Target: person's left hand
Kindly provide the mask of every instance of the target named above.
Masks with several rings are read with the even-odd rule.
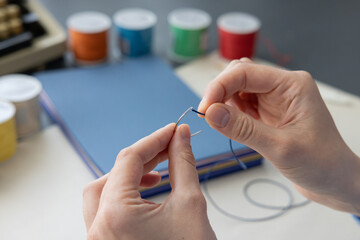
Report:
[[[190,131],[187,125],[178,126],[174,134],[175,124],[170,124],[165,127],[144,138],[120,152],[113,168],[110,173],[89,184],[84,190],[83,196],[84,200],[84,217],[89,239],[145,239],[149,240],[154,239],[158,240],[165,239],[190,239],[205,240],[217,239],[211,227],[207,216],[205,199],[200,189],[195,163],[190,144]],[[150,172],[159,162],[169,158],[169,171],[172,190],[170,194],[162,204],[157,204],[141,198],[139,191],[139,186],[151,187],[157,184],[161,178],[158,172]]]

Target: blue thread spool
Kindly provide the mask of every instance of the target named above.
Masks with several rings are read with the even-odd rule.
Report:
[[[117,31],[118,37],[118,43],[122,54],[129,57],[136,57],[145,55],[151,53],[152,45],[152,41],[153,29],[157,21],[157,18],[155,14],[148,10],[139,8],[129,8],[120,10],[114,14],[113,19]]]

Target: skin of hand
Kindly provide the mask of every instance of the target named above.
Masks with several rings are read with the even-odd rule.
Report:
[[[210,126],[229,138],[242,143],[256,150],[272,163],[280,172],[293,182],[298,190],[307,198],[335,209],[360,215],[360,160],[349,148],[341,137],[312,77],[309,73],[302,71],[289,71],[256,64],[246,58],[232,61],[223,72],[218,75],[207,87],[197,111],[205,113],[205,118]]]
[[[216,238],[208,220],[206,208],[206,202],[200,188],[195,162],[190,143],[190,131],[187,125],[179,125],[174,133],[175,124],[172,123],[144,138],[119,153],[115,164],[110,173],[92,182],[85,188],[83,193],[84,203],[83,207],[84,217],[89,239],[109,239],[134,240],[145,239],[149,240],[174,239],[198,239],[211,240]],[[169,158],[169,172],[172,191],[163,203],[159,204],[141,198],[138,186],[149,187],[156,185],[161,179],[158,172],[151,171],[158,163]]]

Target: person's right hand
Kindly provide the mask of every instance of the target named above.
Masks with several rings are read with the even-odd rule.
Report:
[[[204,96],[197,110],[205,113],[205,118],[209,125],[224,135],[234,140],[245,144],[259,152],[295,184],[298,189],[305,197],[336,209],[360,215],[360,160],[349,148],[345,143],[339,133],[311,75],[303,71],[289,71],[255,64],[249,59],[234,60],[222,73],[207,86]]]

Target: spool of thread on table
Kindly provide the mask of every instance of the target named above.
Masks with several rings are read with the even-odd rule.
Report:
[[[17,140],[15,122],[15,111],[16,113],[15,107],[12,103],[2,100],[0,100],[0,162],[2,162],[8,159],[13,156],[16,151],[17,144]]]
[[[123,55],[130,57],[136,57],[145,55],[151,53],[152,46],[153,32],[154,26],[156,25],[157,19],[156,15],[150,11],[145,9],[137,8],[129,8],[120,10],[114,14],[113,19],[117,31],[119,47]]]
[[[178,9],[171,12],[168,17],[168,21],[170,26],[172,41],[171,48],[169,54],[171,59],[178,62],[184,62],[200,56],[206,52],[208,48],[208,30],[211,23],[211,18],[209,14],[199,9],[187,8]]]
[[[0,99],[4,99],[13,103],[16,107],[16,125],[17,133],[18,137],[22,138],[33,134],[37,132],[41,129],[40,115],[41,109],[39,102],[39,94],[41,93],[42,89],[41,83],[34,77],[28,75],[20,74],[11,74],[1,77],[0,78]]]
[[[81,64],[94,64],[105,61],[107,59],[108,45],[108,33],[111,26],[111,22],[110,18],[106,15],[102,13],[98,12],[80,12],[70,16],[67,21],[68,30],[69,34],[69,41],[70,47],[74,55],[76,61]]]
[[[225,58],[230,60],[237,59],[244,57],[252,58],[255,54],[256,41],[259,30],[261,24],[259,19],[252,15],[246,13],[236,12],[227,13],[220,16],[217,21],[218,30],[219,38],[219,50],[221,55]]]

